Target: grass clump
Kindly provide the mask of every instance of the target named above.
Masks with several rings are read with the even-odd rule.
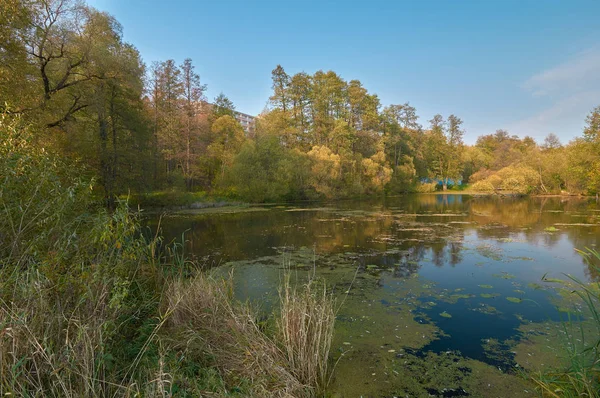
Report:
[[[281,314],[277,325],[279,336],[290,371],[304,384],[311,387],[313,393],[320,395],[324,393],[330,379],[329,356],[333,335],[335,319],[334,299],[327,291],[324,284],[320,284],[312,278],[300,286],[292,285],[289,273],[284,279],[280,292],[280,304]]]

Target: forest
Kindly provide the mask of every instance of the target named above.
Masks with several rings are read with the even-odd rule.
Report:
[[[111,205],[118,196],[162,191],[201,192],[252,202],[330,199],[367,195],[459,189],[490,193],[504,191],[526,194],[596,194],[600,188],[600,107],[590,110],[582,135],[564,144],[551,131],[542,143],[530,137],[521,138],[502,129],[479,137],[474,145],[465,145],[461,118],[455,115],[435,115],[430,121],[421,121],[415,108],[408,103],[384,105],[357,80],[348,81],[332,71],[288,75],[280,64],[272,70],[272,94],[264,111],[255,118],[252,128],[244,129],[235,118],[233,102],[222,94],[210,102],[191,58],[179,65],[173,59],[146,65],[135,47],[123,41],[121,26],[112,16],[76,2],[6,0],[0,26],[0,111],[7,116],[18,117],[35,131],[35,144],[77,163],[82,174],[96,178],[95,191]]]

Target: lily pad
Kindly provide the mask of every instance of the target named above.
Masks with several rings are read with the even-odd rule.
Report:
[[[452,318],[452,316],[448,313],[445,311],[439,314],[439,315],[445,318]]]
[[[492,289],[493,287],[492,285],[484,284],[480,284],[482,285],[477,285],[481,288],[488,289]]]
[[[515,297],[506,297],[507,300],[514,303],[521,303],[522,301],[523,300]]]

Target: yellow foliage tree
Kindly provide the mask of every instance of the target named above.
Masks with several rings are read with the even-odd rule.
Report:
[[[328,198],[331,198],[335,196],[336,186],[339,181],[341,173],[341,162],[340,156],[332,152],[331,149],[324,145],[322,146],[315,146],[307,153],[312,162],[311,173],[311,184],[316,192],[323,195]]]
[[[362,162],[366,188],[370,191],[381,191],[384,187],[391,179],[393,171],[387,164],[385,154],[382,147],[370,158],[363,159]]]

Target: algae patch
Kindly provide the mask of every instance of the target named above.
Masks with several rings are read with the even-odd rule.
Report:
[[[507,300],[513,303],[521,303],[523,300],[519,298],[513,297],[506,297]]]

